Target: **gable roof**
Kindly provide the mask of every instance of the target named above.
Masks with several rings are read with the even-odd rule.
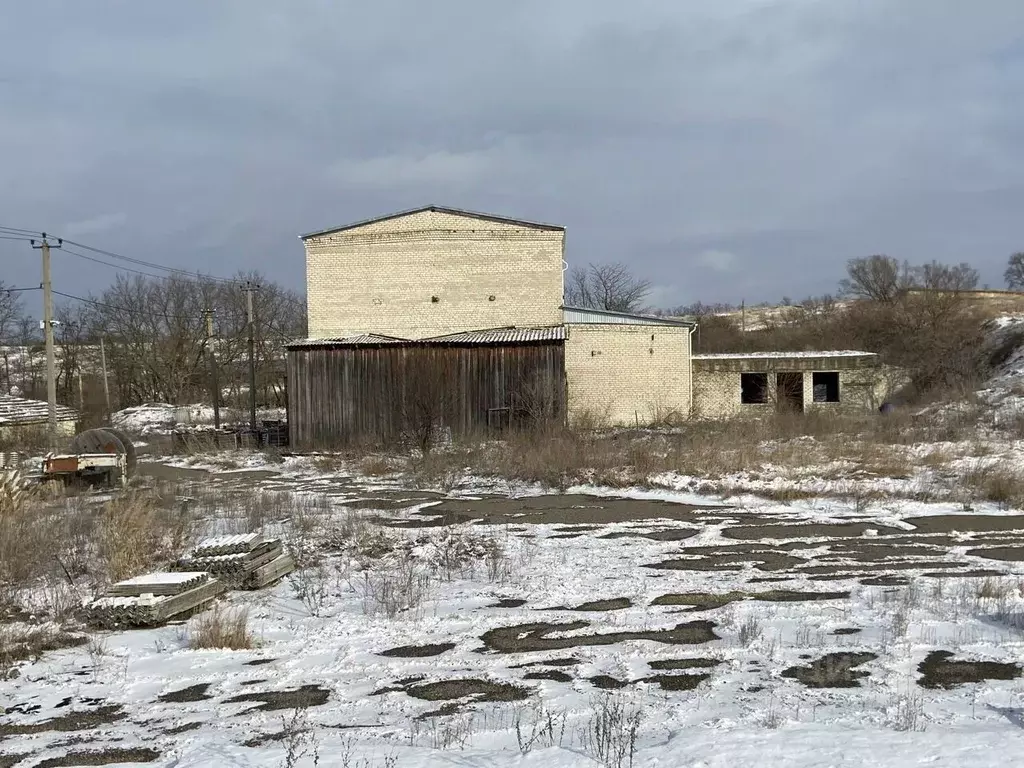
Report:
[[[4,426],[46,423],[48,419],[48,402],[18,397],[6,394],[0,394],[0,425]],[[71,408],[57,404],[56,409],[56,415],[57,421],[70,421],[79,419],[79,413]]]
[[[434,205],[428,205],[422,207],[403,211],[360,221],[349,224],[308,233],[300,235],[300,239],[305,240],[313,237],[336,233],[375,223],[386,221],[410,215],[427,212],[437,212],[494,222],[517,225],[529,228],[551,231],[564,231],[564,227],[466,210],[456,208]]]

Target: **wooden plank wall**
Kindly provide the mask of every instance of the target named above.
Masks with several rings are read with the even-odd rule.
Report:
[[[362,443],[387,443],[410,438],[423,423],[433,421],[449,428],[455,436],[487,431],[497,419],[524,428],[548,420],[565,421],[566,391],[563,342],[521,344],[460,346],[432,344],[296,348],[288,351],[288,420],[291,446],[301,450],[329,448]],[[490,409],[509,409],[489,414]]]

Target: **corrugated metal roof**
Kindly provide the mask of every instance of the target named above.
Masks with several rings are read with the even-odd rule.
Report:
[[[565,326],[553,326],[540,328],[501,328],[476,331],[462,332],[422,340],[428,343],[486,344],[495,343],[519,343],[553,341],[565,340]]]
[[[48,405],[47,401],[42,401],[0,394],[0,424],[5,425],[37,424],[48,422]],[[61,405],[56,405],[56,417],[58,421],[77,421],[80,414],[74,409]]]
[[[434,337],[419,339],[401,339],[373,334],[366,334],[343,338],[313,339],[298,341],[285,346],[289,349],[337,346],[373,346],[385,344],[396,344],[410,346],[432,344],[509,344],[560,341],[564,340],[566,336],[564,325],[538,328],[523,328],[509,327],[460,332]]]
[[[308,233],[299,236],[303,240],[314,237],[336,233],[366,225],[386,221],[405,216],[429,211],[445,213],[488,221],[518,225],[530,228],[554,231],[564,231],[564,227],[555,225],[524,220],[477,212],[450,207],[434,205],[429,205],[421,207],[368,219],[349,224]]]
[[[346,345],[353,346],[409,343],[409,340],[375,334],[361,334],[356,336],[300,340],[285,345],[287,349],[307,347],[338,345]]]
[[[563,321],[567,324],[614,324],[637,325],[658,325],[682,327],[694,327],[694,323],[687,321],[679,320],[599,309],[563,306]]]

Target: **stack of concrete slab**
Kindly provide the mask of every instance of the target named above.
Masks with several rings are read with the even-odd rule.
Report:
[[[232,588],[239,589],[260,589],[276,581],[295,569],[294,559],[285,552],[280,539],[265,538],[257,533],[246,534],[215,537],[202,541],[189,553],[175,564],[174,569],[185,571],[206,571]]]
[[[93,625],[110,628],[155,626],[170,620],[185,618],[208,607],[216,597],[226,590],[226,585],[206,572],[156,572],[119,582],[110,587],[106,594],[90,603],[85,610],[85,619]]]

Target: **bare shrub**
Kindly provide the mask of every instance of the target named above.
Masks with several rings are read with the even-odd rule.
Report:
[[[250,649],[256,647],[256,640],[249,626],[249,614],[245,608],[227,609],[218,606],[193,618],[188,629],[188,647],[194,650],[201,649],[217,649],[240,650]]]
[[[289,584],[296,598],[300,600],[311,616],[319,617],[322,613],[331,594],[330,585],[330,572],[326,564],[322,560],[295,570],[288,576]]]
[[[335,454],[323,454],[313,458],[311,462],[314,468],[318,471],[327,474],[335,474],[344,471],[346,467],[346,461],[343,456]]]
[[[538,701],[516,708],[513,721],[519,749],[522,755],[528,755],[535,747],[544,748],[563,745],[566,733],[566,713],[548,709],[543,702]]]
[[[920,732],[926,729],[923,715],[924,701],[922,694],[913,692],[908,682],[907,692],[898,692],[890,700],[886,708],[890,725],[894,730],[902,732]]]
[[[304,706],[294,709],[290,717],[282,719],[281,739],[285,748],[284,768],[297,768],[307,756],[311,764],[314,768],[320,764],[319,743],[314,730],[309,724],[307,710]],[[349,766],[348,757],[341,766]]]
[[[410,613],[419,608],[428,595],[431,583],[429,574],[422,569],[409,556],[403,556],[393,564],[364,571],[362,581],[360,585],[364,612],[368,615],[383,615],[391,620],[402,613]]]
[[[581,731],[580,739],[584,752],[594,759],[611,768],[621,768],[625,766],[632,768],[636,751],[636,743],[643,716],[641,708],[632,704],[617,696],[611,694],[595,699],[593,715]]]
[[[36,625],[17,623],[0,623],[0,681],[17,677],[17,666],[19,662],[35,659],[48,651],[79,644],[86,641],[80,636],[71,634],[52,624]]]
[[[389,475],[396,471],[386,456],[372,455],[364,458],[359,465],[359,470],[362,475],[372,477]]]
[[[739,643],[744,647],[749,647],[761,637],[763,633],[763,628],[761,622],[755,616],[749,616],[739,625],[738,635]]]

